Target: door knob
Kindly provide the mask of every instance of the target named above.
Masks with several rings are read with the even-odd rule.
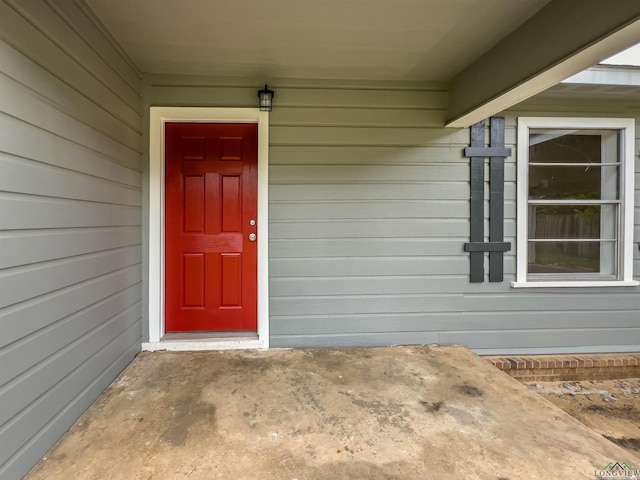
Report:
[[[249,240],[251,241],[255,241],[256,239],[256,235],[255,233],[251,233],[250,235],[249,233]]]

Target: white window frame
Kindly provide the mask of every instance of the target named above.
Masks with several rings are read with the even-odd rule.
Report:
[[[517,134],[517,270],[516,279],[510,286],[517,288],[537,287],[541,288],[558,287],[594,287],[617,286],[639,286],[640,282],[633,280],[633,240],[634,218],[635,120],[626,118],[579,118],[557,117],[519,117],[518,121]],[[621,136],[620,149],[620,222],[618,234],[618,254],[620,258],[619,267],[616,278],[609,280],[590,279],[580,280],[577,275],[575,280],[557,279],[559,280],[528,279],[528,238],[529,152],[529,139],[531,129],[586,130],[618,130]]]

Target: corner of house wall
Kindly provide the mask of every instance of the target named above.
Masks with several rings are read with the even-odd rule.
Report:
[[[143,144],[142,167],[142,217],[141,221],[142,251],[142,342],[148,342],[150,337],[149,326],[149,237],[150,175],[149,176],[150,164],[149,146],[150,138],[150,102],[148,74],[144,73],[142,78],[141,85],[141,103]]]

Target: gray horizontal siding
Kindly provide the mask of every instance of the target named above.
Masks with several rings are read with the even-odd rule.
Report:
[[[389,165],[382,166],[376,165],[331,165],[331,169],[324,165],[274,165],[270,170],[270,174],[274,176],[274,184],[295,182],[299,184],[314,183],[344,183],[387,182],[392,181],[409,183],[431,181],[445,181],[458,182],[466,173],[468,177],[468,165],[443,162],[438,164],[420,166],[410,165],[401,165],[397,166]],[[515,181],[515,165],[505,165],[505,181]]]
[[[448,256],[459,255],[463,248],[464,239],[454,242],[449,242],[444,245],[438,239],[423,238],[408,238],[399,244],[395,238],[370,238],[366,239],[354,238],[317,239],[298,240],[290,239],[271,240],[269,246],[271,259],[306,258],[309,251],[314,251],[314,258],[331,257],[411,257],[439,255]]]
[[[138,170],[118,163],[118,159],[106,156],[103,152],[93,150],[82,144],[76,143],[70,139],[62,138],[56,134],[5,115],[0,112],[0,139],[4,153],[50,165],[54,167],[61,168],[134,187],[139,189],[141,182],[141,175]],[[23,138],[29,138],[31,142],[25,142]]]
[[[409,181],[402,182],[400,189],[396,188],[397,184],[387,181],[359,184],[352,183],[338,184],[314,184],[294,185],[282,184],[270,195],[271,201],[294,202],[304,193],[306,202],[319,201],[378,201],[427,200],[459,200],[461,196],[468,192],[468,182],[462,181],[430,181],[410,183]],[[515,182],[505,184],[505,195],[515,196]],[[489,195],[487,190],[484,195],[487,200]]]
[[[44,164],[40,162],[22,157],[17,157],[4,154],[0,154],[0,168],[3,173],[0,183],[0,189],[5,192],[10,192],[41,196],[106,203],[113,203],[117,197],[117,204],[140,207],[141,201],[139,188],[102,179],[78,172],[59,167]]]
[[[6,346],[50,325],[54,325],[86,307],[108,298],[125,289],[135,289],[140,280],[139,264],[110,272],[104,275],[42,295],[38,297],[3,310],[0,314],[3,324],[2,347]]]
[[[567,301],[567,294],[554,298],[544,294],[532,295],[507,295],[492,297],[481,292],[471,292],[463,294],[422,292],[413,294],[370,294],[324,296],[320,298],[313,296],[302,296],[282,297],[272,300],[272,314],[276,316],[281,315],[304,314],[310,312],[314,315],[364,314],[432,313],[455,313],[462,316],[483,313],[493,313],[506,312],[515,316],[531,311],[533,303],[544,306],[535,310],[547,316],[552,312],[573,311],[577,309],[576,304]],[[627,294],[612,295],[608,294],[588,294],[575,297],[581,299],[579,309],[586,314],[593,311],[608,312],[614,316],[618,312],[637,311],[637,297]],[[503,325],[506,330],[512,329],[513,325]],[[458,327],[453,319],[451,327]],[[612,325],[608,323],[602,326],[608,328]],[[604,314],[600,313],[600,321]],[[512,322],[517,325],[517,319]]]
[[[365,165],[369,166],[384,165],[399,166],[397,159],[402,158],[401,165],[407,166],[428,164],[433,162],[460,163],[466,163],[462,148],[448,146],[422,147],[396,147],[374,146],[278,146],[270,145],[270,165],[312,165],[316,164],[325,165]]]
[[[385,219],[381,220],[367,219],[334,220],[328,219],[316,222],[289,220],[270,223],[270,239],[303,239],[360,238],[366,240],[373,237],[398,239],[407,238],[443,238],[443,242],[457,238],[461,239],[468,235],[468,219],[405,219]],[[505,236],[514,237],[516,228],[514,220],[505,220]]]
[[[0,478],[21,479],[140,350],[142,306],[141,233],[143,132],[139,74],[82,2],[72,0],[24,2],[1,0],[0,9],[0,56],[3,60],[0,75],[0,365]]]
[[[315,88],[296,82],[287,86],[286,81],[282,88],[277,81],[270,86],[277,88],[277,106],[287,108],[346,108],[350,109],[361,108],[368,109],[372,108],[420,110],[446,110],[448,94],[442,85],[412,90],[394,88],[384,89],[384,94],[380,95],[380,89],[375,87],[361,88],[345,86],[332,88],[331,83]],[[152,105],[241,107],[256,106],[256,90],[260,85],[259,81],[249,85],[191,85],[189,78],[166,78],[162,76],[151,76],[149,82],[151,87],[150,100]],[[289,119],[280,117],[280,122],[289,123]]]
[[[9,115],[30,124],[84,146],[134,168],[139,167],[140,145],[129,145],[118,139],[108,136],[85,122],[92,119],[76,119],[61,110],[56,105],[52,105],[44,99],[25,89],[24,86],[13,80],[6,77],[0,77],[0,107],[5,115]]]
[[[452,144],[462,146],[468,143],[468,135],[465,130],[451,129],[451,130],[423,128],[394,128],[382,127],[373,129],[369,127],[335,127],[317,126],[281,127],[275,126],[270,128],[270,141],[272,145],[307,145],[318,146],[327,145],[399,146],[403,147],[448,145]]]
[[[602,327],[602,320],[596,316],[585,316],[586,310],[557,311],[551,310],[528,311],[515,313],[511,312],[477,312],[473,315],[463,315],[459,312],[374,313],[366,316],[344,314],[334,315],[319,315],[315,313],[303,316],[280,316],[274,333],[295,335],[322,334],[329,328],[337,335],[351,327],[356,326],[362,331],[373,333],[406,332],[414,332],[424,330],[426,326],[435,331],[446,331],[451,329],[453,322],[459,332],[467,334],[474,331],[486,335],[495,335],[501,331],[520,332],[529,332],[539,330],[549,332],[553,331],[559,322],[568,330],[577,330],[583,328],[592,330]],[[620,311],[607,327],[610,329],[637,327],[636,310]],[[626,343],[633,343],[634,339],[630,338]],[[540,315],[546,311],[547,315]]]
[[[5,268],[44,262],[51,260],[60,259],[101,251],[139,245],[140,241],[140,235],[139,226],[135,226],[104,228],[106,227],[63,229],[54,229],[27,231],[22,230],[10,232],[4,232],[0,238],[0,268]],[[13,252],[10,256],[1,252]]]
[[[605,289],[511,289],[509,282],[515,279],[516,191],[516,155],[507,159],[505,170],[505,237],[514,246],[505,256],[505,282],[469,284],[469,259],[463,248],[469,237],[469,164],[462,151],[469,142],[469,131],[442,129],[447,95],[444,86],[361,82],[273,80],[269,83],[276,92],[270,123],[269,227],[271,343],[275,347],[387,345],[401,343],[461,343],[482,352],[619,350],[640,346],[640,307],[637,288]],[[218,106],[253,107],[258,82],[158,75],[148,77],[148,96],[150,105]],[[638,116],[638,112],[623,104],[564,102],[535,99],[506,114],[506,144],[515,151],[517,115],[543,115]],[[636,210],[636,238],[640,233],[640,201]],[[635,248],[636,270],[640,275],[640,255]]]
[[[297,220],[336,219],[340,220],[347,219],[372,218],[370,219],[403,218],[466,218],[469,213],[468,201],[455,199],[445,200],[411,201],[395,200],[378,201],[374,200],[356,202],[336,201],[329,203],[308,202],[303,204],[297,203],[283,203],[273,213],[270,217],[275,221],[280,220]]]
[[[371,276],[296,277],[271,278],[270,289],[275,305],[282,298],[289,300],[295,297],[312,297],[321,289],[327,297],[366,295],[409,295],[444,294],[449,293],[462,286],[467,277],[466,272],[462,274],[454,275],[449,273],[445,274],[426,274],[412,275],[409,282],[406,274],[400,275],[392,275],[388,274]],[[484,289],[481,285],[467,283],[459,293],[468,292],[480,292]],[[315,312],[304,312],[300,316],[315,315]],[[282,328],[282,332],[287,330]]]
[[[343,105],[339,108],[315,107],[288,107],[279,105],[270,115],[270,124],[275,127],[294,126],[348,127],[355,125],[370,127],[385,127],[396,128],[400,127],[415,128],[439,127],[446,121],[446,111],[441,108],[408,110],[410,109],[390,108],[372,110],[371,108],[347,108]]]
[[[0,194],[0,200],[6,209],[0,212],[0,220],[6,230],[48,228],[68,228],[106,226],[140,225],[140,208],[136,207],[117,205],[117,196],[112,199],[113,203],[104,203],[88,201],[77,201],[48,197],[37,197],[32,195],[12,194]]]
[[[51,285],[61,288],[88,280],[107,273],[132,265],[141,263],[139,245],[87,254],[41,263],[24,267],[16,267],[5,270],[0,278],[0,308],[14,304],[44,294],[51,290]]]
[[[90,99],[102,108],[128,120],[135,128],[142,128],[135,120],[140,117],[137,74],[127,67],[120,69],[111,64],[113,58],[120,55],[112,45],[103,45],[102,55],[94,49],[97,45],[83,35],[82,31],[94,31],[98,28],[84,12],[78,12],[76,19],[77,23],[66,23],[62,17],[67,17],[67,12],[81,8],[76,3],[67,0],[55,3],[61,8],[52,7],[44,2],[22,2],[14,0],[6,0],[0,6],[0,15],[4,42],[15,48],[34,63],[73,88],[76,94]],[[130,81],[126,83],[117,72],[123,71]]]
[[[280,259],[270,264],[270,278],[289,277],[304,277],[363,276],[392,275],[407,275],[407,282],[411,281],[410,276],[425,274],[439,275],[456,274],[465,274],[468,270],[468,260],[462,254],[455,256],[403,257],[362,257],[302,258]],[[514,267],[505,269],[514,272]]]

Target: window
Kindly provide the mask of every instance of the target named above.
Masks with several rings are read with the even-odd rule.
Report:
[[[571,118],[520,118],[518,123],[517,281],[511,286],[520,287],[639,285],[632,279],[634,140],[634,121],[629,119]]]

